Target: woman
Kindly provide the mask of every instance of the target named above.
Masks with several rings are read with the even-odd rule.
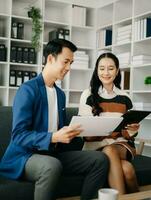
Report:
[[[91,80],[89,89],[87,89],[83,92],[80,100],[79,115],[83,115],[120,116],[128,110],[132,108],[132,103],[129,97],[125,92],[120,89],[121,77],[119,66],[119,62],[117,58],[114,54],[110,53],[104,53],[98,57],[96,64]],[[85,139],[84,149],[94,149],[105,152],[108,157],[110,162],[110,166],[108,180],[109,186],[118,190],[121,195],[128,192],[134,192],[138,191],[138,186],[136,177],[135,172],[133,166],[130,161],[134,158],[136,152],[134,144],[134,138],[137,134],[139,128],[139,124],[130,124],[122,130],[114,130],[109,136],[87,137]]]

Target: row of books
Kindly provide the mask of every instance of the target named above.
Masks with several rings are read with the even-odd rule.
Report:
[[[133,57],[132,61],[133,65],[138,65],[142,64],[151,63],[151,55],[141,54],[139,55],[137,55],[133,56]]]
[[[72,8],[72,24],[76,26],[86,26],[86,8],[84,7],[79,6],[75,5],[73,5]]]
[[[37,72],[29,71],[14,70],[10,70],[10,74],[9,85],[12,86],[18,87],[23,83],[26,81],[27,81],[37,76]]]
[[[102,31],[99,31],[97,34],[97,42],[98,48],[106,46],[112,45],[112,30],[106,29]]]
[[[127,43],[131,41],[132,29],[132,25],[130,24],[122,27],[120,27],[118,28],[117,31],[116,43],[118,44],[122,44]]]
[[[121,88],[124,90],[129,90],[130,88],[130,72],[128,71],[121,71]]]
[[[5,45],[4,44],[0,44],[0,61],[6,61],[7,57],[6,59],[7,55],[7,49]]]
[[[56,29],[52,31],[49,32],[49,41],[51,41],[51,40],[60,38],[61,39],[65,39],[69,40],[70,36],[70,30],[69,29],[59,28],[57,29]]]
[[[135,32],[134,36],[135,40],[139,40],[144,39],[148,37],[151,37],[151,18],[147,17],[148,18],[141,19],[137,21],[135,21]]]
[[[13,46],[11,47],[10,58],[10,62],[24,63],[29,64],[35,64],[36,62],[36,53],[34,48],[25,47]]]
[[[11,33],[11,37],[15,39],[24,39],[24,23],[20,22],[12,22]]]
[[[71,68],[76,69],[88,69],[89,63],[89,55],[87,55],[85,51],[76,51],[74,54],[74,61],[72,65],[71,64]]]

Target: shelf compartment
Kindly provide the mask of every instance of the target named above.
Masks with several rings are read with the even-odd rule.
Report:
[[[146,77],[150,75],[151,77],[151,65],[150,67],[144,68],[134,68],[133,73],[132,79],[133,83],[132,82],[133,88],[133,90],[137,90],[140,91],[138,90],[147,91],[151,91],[151,87],[150,83],[149,85],[146,85],[144,82]]]
[[[23,23],[23,27],[24,25],[23,30],[23,38],[25,39],[16,39],[16,41],[19,40],[17,41],[31,42],[32,36],[32,22],[29,18],[25,18],[21,17],[23,18],[19,18],[16,16],[14,17],[12,17],[12,23],[14,22],[19,23]]]
[[[116,22],[129,18],[133,17],[132,16],[132,2],[133,4],[132,0],[128,0],[124,1],[118,0],[120,1],[116,1],[115,4],[115,8],[114,6],[115,12],[115,14],[114,19],[115,17],[115,22]]]
[[[8,86],[8,82],[9,82],[7,74],[9,73],[8,66],[7,64],[4,64],[0,62],[0,86]]]
[[[10,29],[8,28],[10,24],[10,20],[9,17],[0,15],[0,37],[8,38],[10,34]]]
[[[150,51],[151,53],[151,37],[150,37],[146,39],[145,39],[135,42],[134,43],[133,51],[134,53],[133,52],[134,57],[136,55],[142,55],[140,54],[148,55],[149,53]]]
[[[0,105],[5,106],[9,105],[8,104],[8,88],[6,87],[7,88],[3,87],[5,88],[0,88]]]
[[[113,3],[112,3],[108,5],[98,9],[97,18],[97,27],[100,27],[108,25],[113,23]]]
[[[81,91],[89,87],[90,83],[90,79],[92,75],[92,72],[91,71],[79,70],[71,70],[70,73],[70,80],[69,82],[70,90],[79,90]]]
[[[58,23],[53,23],[49,21],[48,21],[44,23],[44,28],[43,39],[44,43],[45,43],[49,42],[50,38],[49,40],[49,32],[52,31],[62,28],[60,29],[68,29],[69,31],[70,32],[70,27],[66,24],[62,23],[56,24]],[[70,37],[70,33],[69,34],[69,39]]]
[[[144,1],[140,0],[135,0],[134,3],[135,1],[134,8],[134,17],[136,15],[140,15],[149,11],[151,11],[151,5],[150,0],[142,0]]]
[[[5,14],[10,15],[11,13],[11,7],[12,3],[11,0],[1,0],[0,5],[0,14]]]
[[[80,99],[82,92],[75,91],[74,93],[74,91],[70,91],[69,94],[69,103],[70,107],[78,107],[79,103],[80,103]]]
[[[85,29],[80,30],[74,27],[73,26],[71,32],[71,36],[73,43],[75,43],[78,47],[82,46],[91,48],[95,48],[95,44],[91,42],[94,41],[95,33],[93,30],[89,30]]]
[[[151,91],[146,92],[144,91],[132,91],[132,95],[133,99],[132,97],[133,102],[135,102],[148,103],[146,104],[150,103],[151,95]]]
[[[36,0],[28,0],[24,1],[18,0],[12,0],[12,15],[15,15],[24,17],[28,17],[28,8],[32,6],[35,6],[36,8],[40,8],[41,10],[42,6],[42,1],[40,0],[34,1]]]
[[[45,3],[45,11],[44,20],[48,20],[53,21],[64,23],[70,24],[71,15],[70,11],[71,7],[71,5],[67,3],[59,2],[52,1],[46,0]]]

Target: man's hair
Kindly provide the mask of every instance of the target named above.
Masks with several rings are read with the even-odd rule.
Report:
[[[55,39],[50,41],[49,41],[45,48],[44,49],[44,53],[45,63],[46,65],[48,55],[51,54],[55,57],[57,57],[57,55],[61,53],[63,48],[65,47],[69,48],[72,52],[75,52],[77,49],[77,47],[71,42],[67,40],[63,39]]]

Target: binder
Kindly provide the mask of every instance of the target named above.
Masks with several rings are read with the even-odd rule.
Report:
[[[16,86],[16,70],[10,70],[9,84],[11,86]]]
[[[16,22],[12,22],[11,33],[11,37],[17,39],[17,23]]]
[[[24,24],[19,22],[17,25],[17,39],[24,39]]]
[[[17,54],[17,47],[15,46],[11,46],[10,60],[12,62],[16,62]]]
[[[30,78],[30,72],[28,71],[23,71],[23,82],[25,82],[29,80]]]
[[[22,59],[23,63],[28,63],[28,49],[29,48],[25,47],[23,49],[23,54]]]
[[[112,30],[106,30],[105,41],[105,46],[112,45]]]
[[[30,72],[30,79],[31,79],[37,76],[37,72]]]
[[[23,72],[21,71],[16,71],[16,86],[20,87],[19,86],[23,83]]]
[[[29,48],[28,51],[28,63],[31,64],[35,64],[36,62],[36,56],[35,49],[33,48]]]
[[[22,47],[17,47],[17,53],[16,58],[16,62],[21,63],[22,63],[23,49]]]
[[[6,61],[6,48],[4,44],[0,44],[0,61]]]

